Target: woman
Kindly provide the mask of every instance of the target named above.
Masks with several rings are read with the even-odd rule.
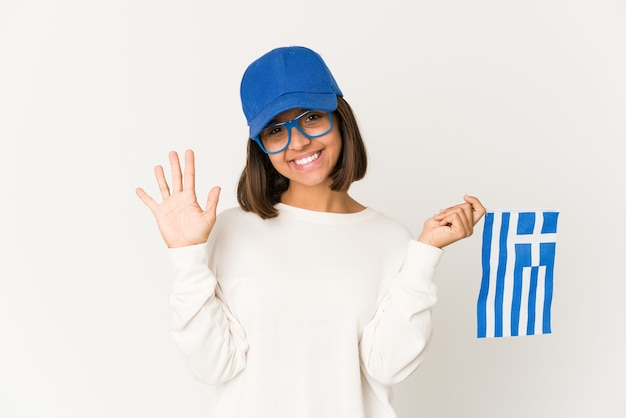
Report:
[[[326,64],[316,52],[299,46],[274,49],[250,64],[241,82],[242,106],[250,128],[247,159],[238,187],[239,207],[216,213],[220,188],[210,190],[204,211],[197,202],[194,187],[194,153],[188,149],[183,172],[176,152],[170,152],[172,187],[168,185],[161,165],[154,169],[163,200],[159,205],[140,188],[136,193],[153,212],[176,269],[171,302],[174,312],[173,334],[197,378],[218,388],[217,417],[351,417],[396,417],[390,402],[392,386],[408,377],[419,365],[431,332],[431,309],[436,300],[434,273],[444,246],[471,235],[473,228],[486,211],[478,199],[466,195],[464,203],[444,210],[425,222],[422,233],[415,240],[403,225],[354,200],[347,192],[351,183],[364,177],[367,163],[365,149],[354,115]]]

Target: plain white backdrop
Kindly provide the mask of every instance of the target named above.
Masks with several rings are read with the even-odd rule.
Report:
[[[626,417],[623,394],[626,387],[624,278],[624,143],[626,135],[626,4],[620,0],[526,1],[282,1],[0,0],[0,173],[3,183],[0,213],[0,418],[210,417],[212,390],[193,380],[169,334],[171,269],[164,245],[149,211],[133,193],[139,185],[156,194],[152,166],[167,163],[167,151],[196,150],[199,198],[202,203],[211,185],[222,185],[221,209],[235,205],[236,183],[244,161],[247,132],[237,93],[242,73],[251,61],[276,46],[305,45],[322,54],[358,117],[370,153],[370,172],[351,189],[356,199],[402,221],[417,235],[424,220],[442,208],[461,201],[463,193],[476,194],[488,208],[553,208],[560,209],[552,335],[477,340],[475,312],[479,287],[482,222],[473,237],[449,247],[438,272],[440,300],[434,311],[435,330],[429,353],[419,370],[396,388],[396,407],[400,418],[481,418]]]

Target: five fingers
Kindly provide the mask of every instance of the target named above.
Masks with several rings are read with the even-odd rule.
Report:
[[[169,152],[169,160],[171,168],[172,184],[171,190],[166,178],[163,166],[157,165],[154,169],[154,173],[160,193],[163,199],[167,199],[174,193],[183,191],[183,188],[190,190],[194,190],[195,186],[195,167],[194,154],[192,150],[185,151],[185,157],[184,178],[181,170],[181,166],[177,152],[173,151]],[[151,196],[147,194],[143,188],[136,188],[136,195],[152,210],[159,205]],[[217,198],[215,198],[215,205],[217,202]]]

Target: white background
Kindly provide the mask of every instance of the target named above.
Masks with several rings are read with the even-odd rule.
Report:
[[[221,209],[235,205],[235,185],[243,165],[247,132],[237,93],[241,76],[249,62],[276,46],[305,45],[317,50],[327,62],[358,117],[371,156],[368,176],[351,189],[358,200],[402,221],[417,234],[424,219],[470,193],[479,196],[488,208],[553,208],[560,209],[552,335],[477,340],[475,312],[479,287],[482,222],[473,237],[449,247],[438,272],[440,300],[434,311],[435,334],[422,367],[396,389],[396,404],[399,417],[626,417],[624,398],[626,368],[624,256],[624,142],[626,131],[626,4],[621,1],[463,1],[313,1],[158,1],[0,0],[0,173],[3,184],[0,212],[0,418],[209,417],[213,392],[192,378],[169,334],[171,269],[165,249],[149,211],[133,193],[138,185],[156,195],[152,166],[167,163],[167,151],[193,148],[197,154],[199,199],[203,201],[211,185],[222,185]]]

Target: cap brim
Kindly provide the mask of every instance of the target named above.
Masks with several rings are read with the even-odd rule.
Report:
[[[250,121],[249,125],[251,138],[256,137],[268,123],[281,113],[294,108],[311,109],[329,111],[334,111],[337,107],[337,96],[333,93],[309,93],[299,92],[297,93],[291,93],[280,96],[259,112],[255,118]]]

